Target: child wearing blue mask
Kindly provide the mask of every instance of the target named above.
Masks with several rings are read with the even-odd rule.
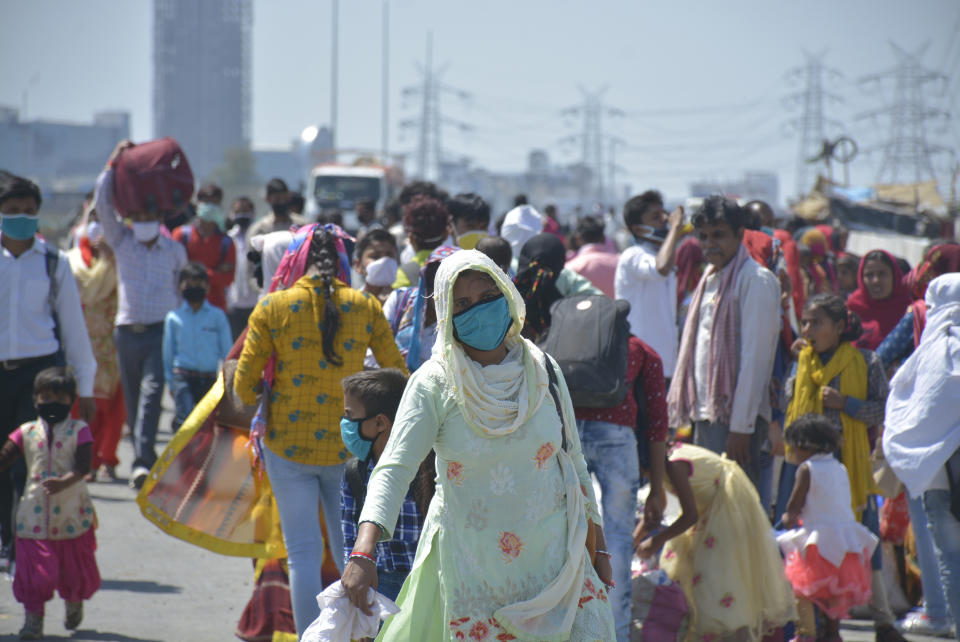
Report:
[[[353,550],[357,536],[358,522],[364,502],[368,479],[389,438],[397,410],[408,379],[400,370],[392,368],[364,371],[348,377],[342,381],[344,392],[344,415],[341,421],[341,435],[346,446],[355,457],[347,462],[341,486],[341,525],[343,535],[345,564]],[[406,577],[412,568],[427,507],[433,494],[435,472],[432,452],[423,463],[405,498],[393,539],[378,543],[375,558],[366,559],[368,563],[376,564],[378,577],[377,591],[395,602]]]

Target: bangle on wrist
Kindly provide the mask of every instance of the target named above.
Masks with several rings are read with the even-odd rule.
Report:
[[[612,557],[611,553],[605,550],[596,550],[594,555],[601,555],[610,558]]]
[[[349,556],[349,560],[357,558],[364,559],[372,563],[376,566],[376,560],[374,556],[363,552],[357,551],[353,551]]]

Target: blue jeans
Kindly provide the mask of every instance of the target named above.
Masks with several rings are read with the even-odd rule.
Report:
[[[171,380],[168,384],[175,403],[175,413],[171,425],[171,432],[176,432],[186,420],[196,405],[206,394],[216,381],[216,374],[209,376],[184,375],[174,372]]]
[[[778,484],[777,498],[774,510],[774,523],[778,522],[786,511],[795,481],[797,466],[784,460],[781,468],[780,477]]]
[[[765,458],[762,453],[764,442],[768,439],[769,427],[768,421],[758,416],[755,422],[755,428],[750,441],[750,461],[744,470],[760,495],[768,500],[770,496],[769,489],[765,494],[762,489],[764,476],[763,471],[764,466],[772,466],[772,461],[767,454]],[[725,452],[730,431],[729,425],[724,423],[704,421],[695,421],[693,437],[694,444],[720,454]],[[771,474],[765,477],[772,481]],[[770,510],[765,506],[764,511]]]
[[[293,462],[276,454],[264,445],[263,454],[266,467],[278,508],[289,565],[291,600],[298,637],[320,613],[316,597],[323,589],[321,573],[324,550],[323,532],[319,522],[319,511],[322,507],[334,560],[339,570],[343,571],[343,539],[340,527],[340,485],[345,465],[318,466]]]
[[[378,570],[378,586],[376,590],[386,597],[396,602],[398,596],[404,582],[408,574],[407,572],[395,572],[389,573],[384,571]]]
[[[939,575],[949,609],[955,623],[960,621],[960,523],[950,511],[950,492],[946,490],[929,490],[924,493],[922,501],[933,543],[939,569]]]
[[[156,461],[155,442],[161,410],[161,399],[164,383],[162,356],[163,323],[148,325],[143,332],[135,332],[132,326],[119,326],[115,329],[114,334],[118,355],[118,362],[127,414],[127,423],[131,431],[135,453],[134,468],[139,466],[151,468]]]
[[[599,421],[578,420],[577,425],[585,458],[588,468],[598,479],[602,495],[601,499],[606,547],[611,556],[610,560],[616,587],[610,593],[610,601],[619,642],[629,641],[631,624],[631,564],[633,553],[633,530],[636,524],[637,496],[639,488],[639,470],[636,435],[632,427]]]
[[[922,497],[911,498],[908,493],[907,499],[910,518],[915,536],[918,563],[921,573],[921,579],[923,595],[923,611],[929,619],[942,621],[948,617],[946,598],[941,581],[937,557],[932,537],[924,510]]]

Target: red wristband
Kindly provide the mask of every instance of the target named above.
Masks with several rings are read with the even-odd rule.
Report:
[[[371,562],[376,566],[376,561],[375,557],[369,554],[363,552],[357,551],[352,551],[349,557],[351,559],[355,557],[360,557],[365,559]]]

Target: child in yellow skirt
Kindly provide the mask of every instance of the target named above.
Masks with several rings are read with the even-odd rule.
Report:
[[[834,455],[840,445],[840,434],[822,415],[806,414],[787,427],[785,438],[788,448],[787,458],[798,467],[792,493],[782,520],[784,526],[792,529],[780,535],[777,540],[786,557],[786,574],[797,596],[799,617],[795,642],[812,642],[817,638],[813,603],[821,609],[826,619],[825,640],[839,641],[839,619],[847,616],[849,608],[867,603],[871,595],[872,574],[870,558],[878,539],[865,527],[856,521],[851,505],[851,494],[847,470]]]
[[[665,488],[680,499],[682,515],[664,530],[648,536],[657,525],[640,523],[634,534],[638,555],[647,559],[663,547],[659,562],[669,577],[681,585],[691,608],[691,620],[686,639],[690,642],[718,642],[725,639],[753,642],[760,639],[768,632],[795,619],[795,602],[771,528],[753,484],[737,463],[703,448],[687,444],[675,444],[667,457]]]

